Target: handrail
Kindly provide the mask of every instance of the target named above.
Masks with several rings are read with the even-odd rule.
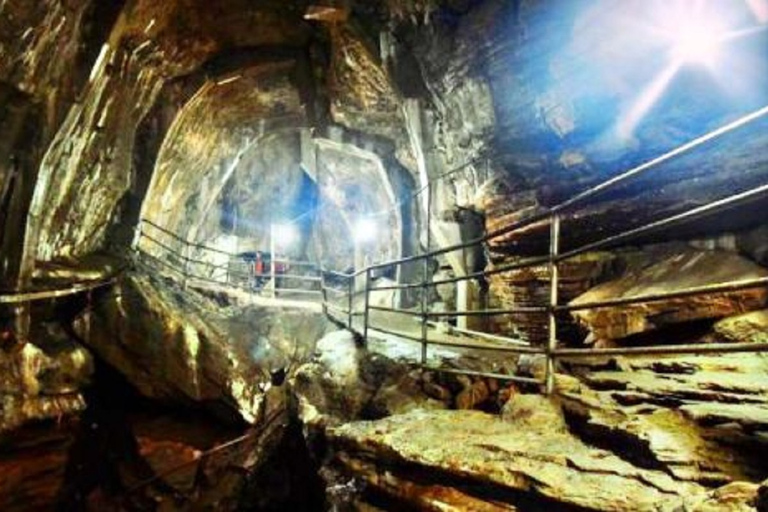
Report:
[[[682,155],[693,149],[733,131],[737,130],[762,117],[768,115],[768,105],[767,105],[734,121],[683,144],[661,155],[620,174],[598,185],[586,190],[559,204],[486,234],[481,237],[462,243],[452,245],[425,253],[384,262],[367,267],[372,270],[410,263],[464,249],[487,242],[496,238],[549,219],[552,215],[565,213],[575,206],[597,195],[624,183],[659,165]],[[364,273],[362,269],[357,275]]]
[[[757,279],[690,288],[683,290],[583,304],[559,305],[559,263],[581,254],[621,243],[676,224],[692,220],[768,195],[768,183],[650,223],[585,245],[560,254],[561,216],[596,196],[625,183],[660,165],[740,128],[768,114],[768,105],[677,147],[586,190],[558,204],[472,240],[432,250],[427,249],[422,253],[367,266],[352,273],[350,280],[365,276],[364,334],[369,330],[369,310],[422,317],[422,333],[420,337],[403,336],[422,343],[422,365],[426,367],[426,350],[429,345],[440,346],[442,342],[430,339],[427,324],[430,318],[454,318],[462,316],[487,316],[517,314],[547,314],[549,338],[545,348],[524,347],[526,351],[545,355],[547,364],[543,383],[546,394],[554,392],[555,364],[559,357],[569,356],[588,357],[611,354],[666,354],[723,352],[723,345],[713,349],[711,344],[702,350],[700,345],[648,347],[607,351],[591,349],[561,349],[557,347],[557,313],[654,301],[710,293],[725,293],[749,288],[762,287],[768,284],[768,278]],[[427,288],[479,278],[542,265],[549,265],[550,300],[547,306],[525,306],[492,310],[441,312],[431,312],[426,309],[425,297]],[[429,281],[426,262],[437,256],[479,245],[507,234],[546,221],[550,228],[550,250],[548,256],[532,257],[493,268],[437,281]],[[371,283],[372,271],[394,267],[418,261],[425,261],[425,275],[422,283],[407,283],[374,287]],[[400,308],[370,305],[368,299],[371,293],[387,290],[416,290],[422,290],[421,312]],[[726,351],[763,351],[767,348],[759,344],[729,344]],[[428,206],[426,232],[430,234],[431,207]]]
[[[422,343],[421,367],[445,371],[427,366],[427,350],[430,345],[546,356],[546,366],[544,379],[502,375],[498,377],[529,384],[543,385],[546,393],[554,392],[555,364],[561,358],[625,355],[717,353],[741,351],[767,351],[768,343],[632,347],[617,349],[596,349],[592,348],[564,349],[558,347],[556,315],[560,313],[650,302],[714,293],[725,293],[768,285],[768,277],[714,284],[667,292],[578,304],[559,304],[559,264],[581,254],[626,242],[668,227],[758,199],[768,194],[768,184],[761,185],[655,221],[601,239],[564,252],[560,252],[560,235],[562,218],[599,195],[624,184],[659,166],[768,115],[767,105],[585,190],[559,203],[469,241],[430,250],[432,186],[440,180],[472,165],[482,158],[477,158],[432,180],[409,197],[414,201],[422,192],[427,191],[427,244],[424,253],[369,265],[349,273],[330,270],[316,267],[317,277],[280,275],[287,278],[308,279],[320,284],[320,290],[294,290],[322,296],[323,308],[327,315],[332,311],[346,315],[348,329],[356,329],[354,318],[362,316],[363,338],[372,329]],[[544,265],[548,265],[550,296],[547,305],[521,306],[506,308],[438,312],[428,310],[427,292],[435,287]],[[550,231],[550,249],[548,255],[531,257],[459,276],[430,281],[428,262],[435,257],[475,246],[539,223],[546,223]],[[487,345],[430,339],[429,327],[436,318],[483,317],[527,314],[546,314],[548,318],[548,341],[544,347],[537,347],[506,336],[461,329],[457,332],[510,345]],[[424,277],[421,282],[373,286],[373,271],[418,262],[424,261]],[[371,294],[389,290],[421,290],[421,310],[371,305]],[[421,319],[420,336],[371,325],[371,311],[412,316]],[[207,250],[233,257],[237,255],[188,241],[148,220],[142,219],[147,224],[166,233],[186,246]],[[347,297],[346,308],[330,302],[328,292]],[[342,280],[341,290],[326,285],[328,277]],[[165,245],[169,251],[188,263],[197,262]],[[361,311],[354,301],[361,294],[363,304]],[[449,370],[469,374],[468,370]],[[163,244],[142,233],[153,242]],[[213,266],[207,262],[196,263]]]
[[[65,297],[91,291],[111,285],[116,282],[117,277],[109,277],[111,278],[88,282],[76,283],[65,288],[49,290],[26,291],[22,291],[5,294],[0,294],[0,304],[16,304],[34,302],[42,300],[47,300]]]
[[[139,219],[139,224],[146,224],[160,231],[186,246],[193,248],[211,252],[230,257],[240,257],[242,253],[235,253],[223,250],[203,244],[192,242],[146,218]],[[274,257],[275,263],[289,262],[295,266],[317,267],[317,264],[309,261],[295,260],[291,260],[286,258]],[[158,243],[158,241],[145,233],[141,232],[141,236],[148,238]],[[182,255],[178,254],[179,257],[185,257]],[[165,246],[169,250],[174,250]]]

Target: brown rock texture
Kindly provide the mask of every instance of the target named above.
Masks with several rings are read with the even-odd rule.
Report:
[[[212,405],[240,416],[247,421],[255,421],[265,391],[270,385],[272,372],[290,371],[311,355],[315,343],[331,326],[320,313],[298,311],[281,313],[279,317],[266,310],[228,311],[211,300],[188,290],[183,293],[179,285],[139,272],[125,277],[120,283],[91,314],[78,319],[77,328],[86,344],[120,372],[145,396],[159,400]]]
[[[388,483],[378,476],[384,468],[397,479],[407,475],[402,469],[406,464],[412,468],[410,474],[417,473],[428,481],[463,482],[467,491],[477,485],[485,486],[496,498],[487,500],[489,508],[500,501],[493,510],[510,510],[519,492],[523,492],[539,506],[560,507],[578,507],[589,510],[621,511],[628,510],[673,510],[703,494],[702,489],[694,485],[676,481],[664,472],[638,468],[608,452],[590,447],[568,432],[553,430],[549,424],[512,419],[507,423],[487,414],[470,411],[415,411],[374,422],[351,423],[329,431],[329,440],[340,450],[335,462],[386,494]],[[444,506],[459,508],[472,502],[453,501],[456,496],[445,492],[431,502],[435,509],[445,500]],[[405,496],[404,503],[412,503],[421,498],[417,494]],[[374,471],[370,463],[375,460]]]
[[[703,251],[689,250],[650,264],[638,270],[631,270],[623,276],[595,287],[571,301],[572,306],[614,299],[624,299],[664,292],[673,292],[697,287],[758,278],[768,276],[767,270],[735,254],[722,251]],[[721,318],[761,308],[768,297],[768,291],[762,288],[734,292],[703,295],[612,307],[589,309],[574,312],[573,316],[583,325],[589,329],[594,339],[619,339],[678,323],[696,320]]]
[[[89,352],[71,340],[67,334],[56,324],[41,325],[33,334],[35,341],[8,349],[0,349],[0,434],[7,434],[26,424],[76,415],[85,408],[85,401],[81,391],[90,381],[93,370],[93,359]]]
[[[768,310],[760,310],[723,319],[717,322],[713,327],[714,332],[718,339],[723,341],[744,342],[765,343],[768,339]]]
[[[615,359],[598,358],[591,361],[572,362],[567,366],[580,377],[557,376],[565,410],[573,415],[581,435],[599,446],[626,447],[631,459],[644,467],[663,467],[678,479],[699,482],[705,485],[722,484],[740,480],[759,481],[767,476],[764,462],[766,454],[765,436],[768,431],[768,384],[766,358],[761,354],[733,354],[718,356],[682,356],[649,358]]]
[[[491,306],[501,309],[532,306],[548,306],[550,298],[550,271],[547,265],[525,268],[492,275],[489,280]],[[591,253],[560,264],[560,302],[566,303],[584,293],[610,271],[615,257],[609,253]],[[548,333],[547,313],[531,313],[533,314],[498,315],[491,318],[492,329],[496,332],[518,335],[534,343],[540,343],[547,339]],[[558,321],[558,329],[561,340],[577,334],[571,320],[564,314]],[[494,262],[489,270],[519,261],[510,257]]]

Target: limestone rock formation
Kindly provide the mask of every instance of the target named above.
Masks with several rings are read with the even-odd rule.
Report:
[[[768,426],[766,358],[761,355],[732,354],[720,356],[675,356],[608,360],[604,358],[569,362],[569,366],[581,379],[558,375],[563,404],[584,437],[600,446],[629,446],[631,460],[644,467],[663,467],[678,479],[699,482],[706,485],[727,483],[739,480],[759,481],[768,476],[764,462],[766,454],[764,439]]]
[[[229,253],[266,250],[310,262],[306,269],[358,270],[373,262],[411,256],[509,226],[762,108],[763,114],[705,141],[562,213],[562,252],[752,189],[764,187],[768,173],[766,2],[695,2],[725,25],[720,63],[689,62],[670,39],[688,32],[666,26],[699,20],[674,8],[691,2],[447,0],[0,0],[0,393],[0,509],[125,510],[381,510],[729,510],[768,510],[768,373],[763,354],[559,360],[556,396],[543,399],[534,383],[509,384],[504,377],[544,375],[544,356],[480,356],[472,349],[429,348],[424,370],[419,346],[374,333],[362,341],[321,314],[319,303],[255,307],[253,293],[228,289],[231,268],[252,268]],[[724,211],[671,225],[561,264],[561,302],[580,304],[766,275],[765,193]],[[586,311],[558,318],[558,342],[580,345],[587,329],[600,345],[721,341],[766,342],[766,288]],[[430,280],[438,267],[446,278],[547,254],[551,224],[545,220],[467,249],[373,271],[374,287]],[[548,306],[550,279],[545,265],[474,282],[491,307]],[[546,315],[500,315],[488,330],[540,343],[546,336]],[[116,275],[116,284],[81,294],[23,302],[19,294]],[[714,239],[729,238],[727,250],[667,252],[627,247],[671,242],[708,244]],[[461,287],[444,286],[428,297],[430,310],[441,315],[460,304]],[[418,293],[376,290],[370,305],[414,304]],[[298,241],[275,240],[274,227],[296,227]],[[459,336],[443,318],[435,337]],[[337,275],[328,281],[340,291],[348,284]],[[283,283],[313,291],[293,277]]]
[[[536,307],[548,306],[550,299],[550,270],[546,264],[529,268],[513,270],[492,275],[489,280],[491,306],[506,309],[531,306]],[[567,302],[588,291],[595,284],[609,276],[616,258],[610,253],[590,253],[560,264],[559,292],[561,302]],[[515,332],[523,338],[536,343],[542,343],[548,336],[548,322],[546,312],[521,315],[496,315],[491,320],[491,330],[507,334]],[[564,315],[558,321],[559,338],[563,340],[579,336],[577,330],[568,317]],[[496,261],[490,266],[490,270],[519,262],[514,258],[504,258]]]
[[[714,332],[717,338],[724,341],[765,343],[768,339],[768,310],[761,310],[726,318],[716,323],[713,327]]]
[[[487,489],[483,500],[488,510],[516,510],[517,503],[522,507],[546,507],[573,510],[673,510],[703,495],[701,487],[676,481],[664,472],[636,467],[607,451],[591,448],[569,433],[555,429],[548,423],[526,421],[524,415],[504,421],[481,412],[465,411],[415,411],[374,422],[359,422],[330,430],[329,439],[339,449],[332,464],[342,472],[353,474],[373,491],[389,496],[394,502],[429,509],[446,507],[456,510],[471,506],[481,488]],[[453,492],[435,492],[434,497],[420,495],[419,490],[432,486],[446,487]],[[464,494],[471,498],[464,502]]]
[[[104,299],[94,311],[79,319],[77,327],[85,343],[120,372],[147,397],[190,403],[209,404],[218,409],[239,415],[248,422],[256,419],[264,391],[271,385],[275,374],[288,373],[312,353],[315,341],[332,327],[322,315],[309,312],[287,312],[278,317],[267,310],[249,309],[247,314],[236,309],[230,311],[213,301],[188,290],[183,293],[180,285],[140,272],[127,275]]]
[[[0,349],[0,435],[4,435],[28,423],[63,417],[81,412],[86,407],[82,389],[89,383],[93,369],[93,361],[89,352],[73,341],[57,323],[40,326],[34,334],[34,341],[19,347]]]
[[[385,355],[370,351],[359,345],[352,334],[346,331],[339,331],[330,334],[318,341],[314,357],[309,362],[298,368],[291,379],[300,404],[300,416],[305,425],[323,428],[344,423],[361,417],[379,418],[423,408],[441,408],[446,406],[443,402],[434,399],[422,389],[419,373]]]
[[[631,269],[621,277],[595,287],[570,302],[574,305],[586,304],[613,299],[625,299],[665,292],[672,292],[710,285],[753,279],[768,276],[767,270],[735,254],[722,251],[702,251],[689,250],[643,266],[638,269]],[[758,288],[712,295],[678,298],[635,304],[575,311],[573,315],[583,325],[590,329],[593,339],[619,339],[678,323],[704,319],[717,319],[761,308],[765,304],[768,293],[765,289]]]

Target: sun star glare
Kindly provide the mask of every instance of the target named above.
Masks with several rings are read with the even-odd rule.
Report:
[[[723,31],[712,21],[701,19],[693,19],[682,24],[674,36],[673,59],[681,63],[702,64],[710,67],[715,65],[719,59],[720,47]]]

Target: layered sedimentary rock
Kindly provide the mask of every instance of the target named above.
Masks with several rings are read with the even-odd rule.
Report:
[[[688,289],[760,278],[768,276],[767,270],[735,254],[721,251],[702,251],[689,250],[668,256],[659,261],[642,262],[638,268],[631,268],[623,276],[595,287],[572,301],[573,306],[615,299],[627,299],[661,293],[671,293]],[[740,291],[669,299],[643,303],[575,311],[573,315],[580,323],[590,329],[593,339],[618,339],[654,330],[669,325],[703,319],[721,318],[761,308],[765,304],[768,293],[764,288],[753,288]]]
[[[658,510],[658,506],[672,511],[702,491],[693,485],[681,484],[662,472],[637,468],[608,452],[589,447],[560,427],[547,423],[525,421],[534,413],[533,409],[526,413],[520,411],[507,422],[480,412],[418,411],[380,421],[349,424],[331,431],[330,440],[340,448],[334,463],[342,471],[349,471],[361,478],[368,486],[397,500],[426,509],[436,509],[441,506],[460,509],[473,501],[464,502],[459,493],[437,492],[437,498],[419,497],[419,491],[410,496],[408,485],[395,485],[387,478],[415,481],[422,486],[440,486],[461,491],[484,501],[489,510],[517,510],[518,503],[525,510],[526,499],[529,506],[560,507],[564,510]]]
[[[754,354],[716,356],[683,356],[610,360],[601,358],[590,361],[570,362],[567,366],[579,376],[580,380],[564,377],[559,379],[565,407],[573,416],[583,436],[600,446],[632,446],[634,462],[644,467],[664,467],[678,479],[694,481],[709,485],[739,480],[759,481],[768,476],[764,462],[768,424],[768,390],[766,386],[766,357]]]
[[[550,269],[546,264],[534,267],[509,271],[492,275],[489,279],[489,289],[491,306],[501,309],[512,309],[518,307],[544,307],[549,305],[551,289]],[[559,301],[565,303],[579,296],[588,290],[597,282],[610,274],[615,257],[610,253],[591,253],[560,263],[559,290]],[[532,313],[530,314],[502,315],[494,316],[491,320],[493,330],[500,333],[515,334],[533,342],[542,343],[548,336],[548,317],[546,313]],[[578,331],[566,315],[562,315],[558,323],[558,331],[560,339],[565,340],[577,337]],[[514,258],[500,259],[490,266],[490,270],[520,261]]]

